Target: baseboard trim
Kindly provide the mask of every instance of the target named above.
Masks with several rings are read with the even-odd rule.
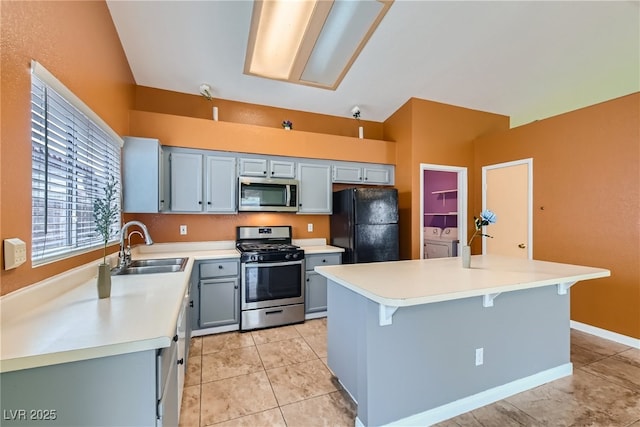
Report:
[[[570,362],[509,383],[489,389],[427,411],[398,420],[388,424],[390,426],[428,426],[445,420],[506,398],[516,394],[536,387],[541,385],[573,374],[573,366]],[[358,417],[355,421],[355,427],[364,427],[364,425]]]
[[[239,329],[239,324],[231,324],[233,325],[228,325],[216,327],[207,328],[203,329],[195,329],[191,331],[191,337],[195,337],[221,333],[225,332],[238,331]]]
[[[627,336],[583,323],[571,320],[570,323],[570,327],[577,330],[612,341],[632,347],[640,349],[640,339],[635,338]]]

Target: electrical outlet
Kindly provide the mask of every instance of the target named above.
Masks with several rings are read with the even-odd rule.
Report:
[[[26,262],[26,246],[25,242],[17,238],[4,239],[4,256],[5,270],[7,270],[15,268]]]
[[[308,232],[313,232],[313,229],[314,227],[312,223],[308,223],[308,224],[307,228]]]
[[[477,348],[475,351],[475,365],[478,366],[483,365],[483,348]]]
[[[180,235],[187,235],[187,225],[180,225]]]

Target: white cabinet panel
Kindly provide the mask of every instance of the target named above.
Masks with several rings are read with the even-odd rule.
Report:
[[[390,184],[390,169],[385,167],[380,168],[372,167],[364,167],[363,170],[364,182],[368,184]]]
[[[334,164],[332,178],[333,182],[340,183],[359,183],[371,185],[393,185],[394,181],[393,173],[394,169],[393,165],[388,165],[348,163],[342,164]]]
[[[358,183],[362,182],[362,168],[356,166],[338,165],[334,165],[333,170],[333,182],[350,183]]]
[[[232,157],[223,157],[207,156],[206,159],[206,203],[205,210],[210,213],[233,213],[237,212],[236,204],[237,192],[236,165],[236,159]]]
[[[163,151],[158,139],[125,137],[123,149],[123,211],[134,213],[156,213],[166,209],[165,200],[163,173]]]
[[[268,157],[260,157],[258,158],[239,158],[239,175],[242,176],[266,177],[275,178],[295,178],[295,162],[277,159],[272,159]]]
[[[295,163],[290,161],[276,160],[269,160],[269,176],[273,178],[295,178]]]
[[[332,211],[332,192],[330,170],[330,166],[325,164],[312,164],[298,163],[298,174],[300,190],[299,191],[299,214],[330,214]]]
[[[178,212],[198,212],[202,211],[202,199],[203,195],[202,188],[202,155],[189,153],[177,152],[170,153],[170,174],[171,196],[171,211]]]

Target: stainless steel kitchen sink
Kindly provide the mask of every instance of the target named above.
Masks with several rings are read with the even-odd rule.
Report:
[[[129,266],[112,270],[112,275],[129,275],[152,274],[176,272],[184,271],[188,258],[167,258],[163,259],[136,260],[131,262]]]
[[[129,267],[138,267],[159,266],[163,266],[180,265],[184,266],[186,264],[187,258],[163,258],[159,259],[153,259],[135,260],[131,261]]]

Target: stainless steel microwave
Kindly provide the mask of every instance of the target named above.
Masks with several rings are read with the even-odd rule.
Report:
[[[299,181],[292,179],[277,179],[245,177],[239,177],[239,192],[238,211],[245,211],[298,212],[298,191]]]

